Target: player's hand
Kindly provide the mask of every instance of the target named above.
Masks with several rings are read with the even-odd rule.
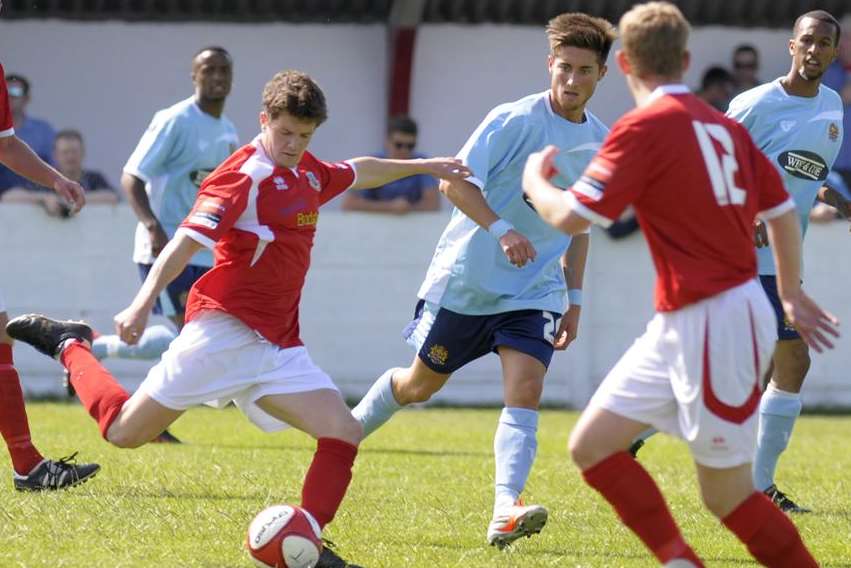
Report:
[[[521,268],[531,261],[535,260],[537,253],[533,245],[525,236],[513,229],[507,232],[499,239],[499,243],[508,261],[516,267]]]
[[[49,216],[59,218],[66,218],[70,216],[70,208],[66,205],[64,201],[60,196],[53,194],[45,193],[43,199],[41,200],[41,204]]]
[[[136,344],[147,326],[148,310],[139,310],[132,305],[114,316],[114,320],[116,332],[122,341],[130,345]]]
[[[763,248],[768,246],[769,244],[767,229],[765,223],[757,221],[754,226],[754,240],[756,248]]]
[[[157,257],[168,243],[168,237],[160,223],[157,223],[148,229],[151,246],[152,256]]]
[[[85,205],[85,193],[80,184],[63,177],[59,177],[54,183],[53,189],[60,197],[66,201],[70,209],[69,214],[72,215],[76,214]]]
[[[826,348],[831,350],[834,346],[832,338],[839,337],[838,327],[839,321],[835,316],[825,311],[801,290],[796,296],[789,298],[781,298],[782,305],[787,319],[796,329],[807,344],[815,350],[820,353]]]
[[[538,182],[550,180],[557,172],[555,165],[555,156],[559,153],[559,149],[553,145],[549,145],[541,151],[530,154],[525,165],[523,175],[523,186],[525,190],[528,185],[537,185]]]
[[[430,158],[419,160],[424,169],[423,173],[431,176],[450,181],[464,180],[472,175],[472,171],[457,158],[445,157],[438,158]]]
[[[571,305],[561,319],[556,335],[553,346],[555,350],[565,350],[576,338],[578,334],[579,321],[581,312],[581,306],[575,305]]]
[[[401,215],[409,213],[411,211],[412,207],[409,201],[404,197],[397,197],[389,202],[390,207],[390,211],[395,214]]]

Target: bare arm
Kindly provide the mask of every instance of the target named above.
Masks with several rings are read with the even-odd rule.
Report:
[[[801,288],[800,260],[801,256],[801,240],[799,223],[796,211],[791,210],[766,222],[768,235],[772,249],[777,271],[777,287],[786,315],[801,335],[805,342],[819,352],[825,348],[832,348],[833,344],[828,335],[838,337],[837,325],[838,321],[835,317],[821,309],[816,303],[805,294]]]
[[[581,294],[590,241],[590,237],[588,233],[576,235],[572,240],[570,245],[562,257],[562,263],[570,301],[568,309],[562,318],[555,339],[554,348],[558,350],[566,349],[577,336],[581,309],[581,299],[574,296]]]
[[[65,177],[35,154],[30,147],[15,135],[0,138],[0,162],[19,174],[42,186],[51,188],[68,202],[71,207],[71,213],[75,213],[81,209],[85,203],[85,195],[81,186]]]
[[[818,197],[819,201],[835,208],[844,218],[851,220],[851,201],[846,200],[840,192],[828,186],[822,186],[818,193]]]
[[[168,238],[150,206],[150,202],[145,187],[145,182],[136,176],[125,172],[121,178],[120,183],[136,216],[149,233],[153,256],[158,256],[168,242]]]
[[[173,281],[185,268],[194,254],[204,247],[192,238],[179,232],[166,246],[154,263],[145,281],[137,293],[130,306],[115,316],[116,331],[123,341],[129,344],[134,344],[145,327],[149,315],[156,302],[157,298],[167,285]]]
[[[387,159],[371,157],[361,157],[351,160],[357,174],[357,179],[351,189],[361,189],[378,187],[402,178],[418,174],[425,174],[444,179],[463,179],[469,176],[470,172],[459,160],[452,158],[436,158],[401,160]]]

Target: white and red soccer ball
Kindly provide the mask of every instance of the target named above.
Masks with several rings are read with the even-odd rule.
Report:
[[[321,529],[311,514],[299,507],[287,505],[274,505],[260,512],[250,524],[246,542],[249,553],[257,566],[265,568],[313,568],[317,563],[322,550]]]

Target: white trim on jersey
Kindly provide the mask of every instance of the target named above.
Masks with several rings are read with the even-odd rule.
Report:
[[[15,132],[14,128],[9,128],[9,129],[1,131],[0,132],[0,138],[14,136]]]
[[[765,221],[773,219],[791,210],[797,209],[794,200],[790,197],[785,201],[778,205],[769,209],[759,212],[757,216]]]
[[[274,165],[265,153],[258,136],[253,143],[256,150],[240,167],[239,172],[250,176],[252,182],[247,199],[246,208],[234,224],[234,228],[255,234],[259,238],[252,259],[250,266],[255,265],[263,253],[268,243],[275,240],[274,232],[267,226],[259,223],[257,198],[259,193],[259,182],[271,176],[274,170]]]
[[[564,195],[567,203],[572,210],[587,220],[600,225],[604,228],[607,228],[612,225],[613,221],[582,204],[569,190]]]
[[[470,176],[470,177],[464,179],[464,181],[468,182],[475,186],[481,190],[483,191],[484,189],[484,182],[483,182],[478,178],[474,176]]]
[[[176,230],[176,235],[183,234],[202,245],[210,249],[214,248],[216,243],[212,239],[193,229],[188,228],[184,227],[179,227],[177,231]]]
[[[345,191],[349,190],[356,185],[358,178],[358,174],[357,169],[355,165],[352,160],[345,160],[344,163],[348,164],[354,174],[354,178],[352,182],[349,187],[347,187]]]
[[[658,86],[648,97],[645,104],[665,95],[677,95],[691,93],[689,87],[683,84],[667,84]]]
[[[151,184],[151,179],[146,175],[136,168],[130,167],[129,165],[125,165],[123,169],[123,173],[129,174],[142,180],[146,184]]]

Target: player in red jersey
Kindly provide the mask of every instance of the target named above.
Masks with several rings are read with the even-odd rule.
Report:
[[[13,479],[15,488],[22,491],[54,490],[68,487],[84,481],[96,474],[99,469],[98,464],[74,464],[72,458],[63,458],[57,461],[45,459],[32,442],[20,380],[13,361],[12,340],[5,332],[5,326],[8,321],[4,300],[0,291],[0,429],[10,455],[14,472]],[[16,172],[45,187],[51,187],[72,206],[75,214],[83,205],[85,201],[83,189],[75,182],[68,179],[42,160],[21,140],[15,134],[3,68],[0,64],[0,162]]]
[[[312,362],[299,336],[298,305],[308,267],[320,206],[345,190],[379,186],[410,175],[426,174],[454,181],[469,176],[469,171],[455,159],[388,160],[369,157],[334,163],[323,162],[306,151],[314,131],[327,117],[325,98],[319,87],[304,73],[289,71],[277,74],[264,88],[260,135],[229,157],[203,183],[191,212],[156,261],[132,304],[115,317],[117,332],[128,344],[137,341],[157,296],[203,245],[214,249],[215,265],[192,286],[187,304],[186,325],[132,398],[90,353],[91,328],[81,323],[52,321],[42,316],[23,316],[8,323],[8,333],[61,360],[78,395],[97,422],[105,439],[118,447],[136,448],[152,440],[190,407],[204,403],[222,406],[232,401],[262,430],[273,431],[292,425],[317,439],[319,444],[303,484],[302,505],[323,527],[333,519],[348,487],[362,431],[331,379]],[[335,566],[332,552],[325,550],[320,566]]]
[[[752,485],[751,468],[755,446],[760,379],[769,364],[776,336],[773,312],[757,281],[752,235],[757,214],[767,223],[778,267],[778,285],[787,316],[813,348],[832,347],[830,336],[836,334],[837,320],[819,308],[800,288],[800,236],[795,209],[774,167],[753,143],[744,128],[703,103],[680,82],[688,63],[688,23],[674,4],[655,2],[634,6],[619,22],[623,48],[616,58],[639,108],[621,117],[581,179],[566,193],[550,184],[555,147],[529,157],[523,186],[542,217],[565,232],[580,233],[592,222],[609,226],[629,204],[633,206],[650,248],[657,273],[656,316],[599,387],[571,435],[570,450],[587,483],[602,494],[662,564],[703,565],[684,540],[657,486],[643,467],[626,452],[633,438],[651,425],[687,440],[695,463],[704,503],[764,566],[799,568],[817,566],[791,521]]]

